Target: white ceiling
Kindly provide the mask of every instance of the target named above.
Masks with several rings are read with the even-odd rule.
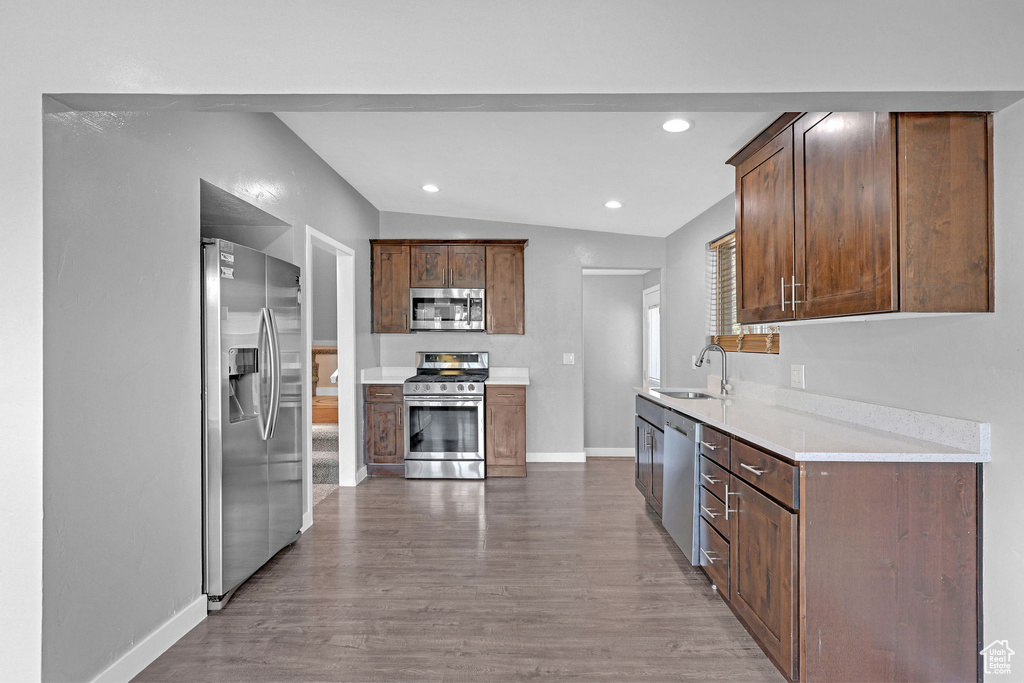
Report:
[[[278,113],[279,117],[335,170],[381,211],[414,213],[665,237],[734,190],[734,169],[724,162],[780,113],[679,113],[696,124],[688,132],[671,134],[660,127],[672,114],[639,112],[336,112],[332,113]],[[613,211],[603,206],[610,198],[622,202],[622,208]],[[441,191],[430,195],[420,188],[427,183],[437,184]]]

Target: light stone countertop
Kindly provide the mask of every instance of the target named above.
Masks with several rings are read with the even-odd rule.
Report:
[[[385,367],[364,368],[360,373],[360,384],[401,384],[407,379],[417,374],[415,367]],[[521,367],[491,367],[489,371],[489,377],[485,384],[494,385],[530,385],[529,368]]]
[[[658,389],[636,387],[636,393],[661,405],[795,461],[936,462],[990,462],[988,423],[981,423],[826,397],[834,414],[857,416],[864,405],[874,409],[865,421],[885,425],[885,429],[801,410],[744,396],[716,396],[711,399],[679,399],[658,395]],[[897,433],[916,428],[917,436]],[[903,429],[895,420],[912,424]],[[835,408],[849,404],[846,410]],[[712,393],[705,389],[691,390]]]

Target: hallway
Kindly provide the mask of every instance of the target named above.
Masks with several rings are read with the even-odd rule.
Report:
[[[781,681],[782,677],[715,594],[700,569],[690,567],[634,489],[632,461],[591,459],[587,464],[530,464],[527,479],[489,479],[485,482],[370,479],[355,488],[343,488],[315,507],[314,527],[243,585],[224,611],[212,614],[134,679],[138,681],[516,680],[534,678],[622,681],[630,680]]]

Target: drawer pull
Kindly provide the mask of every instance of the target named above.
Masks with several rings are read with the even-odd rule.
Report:
[[[714,517],[720,516],[721,513],[717,513],[701,505],[701,510],[711,517],[712,518],[716,518]]]
[[[380,397],[385,396],[389,397],[393,395],[392,393],[375,393],[374,396],[378,396]]]
[[[740,463],[740,466],[745,469],[754,473],[755,475],[760,476],[764,474],[765,470],[759,469],[752,466],[744,463]]]
[[[700,445],[705,447],[713,451],[717,450],[720,447],[715,445],[707,443],[707,442],[702,441],[701,440]]]
[[[497,394],[498,397],[513,397],[516,395],[512,394]]]
[[[719,483],[720,480],[714,478],[707,474],[703,473],[701,473],[701,477],[708,481],[709,484],[715,484]]]
[[[701,548],[700,551],[703,556],[710,562],[708,563],[715,564],[716,560],[720,560],[722,558],[713,558],[708,552]]]

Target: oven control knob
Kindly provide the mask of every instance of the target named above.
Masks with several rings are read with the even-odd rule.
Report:
[[[472,384],[468,384],[467,387],[468,391],[473,392],[476,390],[476,385]]]
[[[448,385],[446,384],[441,384],[440,386],[440,390],[443,391],[447,391],[448,387]]]
[[[462,392],[464,391],[464,385],[460,384],[457,387],[457,391],[461,393]]]

